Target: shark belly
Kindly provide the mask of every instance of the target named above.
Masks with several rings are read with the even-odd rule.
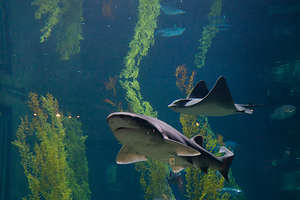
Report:
[[[144,156],[151,159],[160,161],[168,164],[172,163],[175,165],[179,165],[183,167],[191,166],[191,164],[181,157],[176,155],[176,150],[171,146],[165,140],[158,136],[153,136],[154,132],[153,130],[147,130],[131,128],[124,128],[114,132],[114,135],[120,143],[124,146],[128,147],[131,151]]]
[[[192,165],[183,158],[178,156],[177,156],[175,152],[173,151],[172,150],[169,145],[165,143],[165,144],[159,143],[161,144],[155,145],[150,145],[145,148],[146,147],[142,147],[139,149],[136,150],[148,158],[149,158],[163,162],[167,164],[179,166],[181,166],[184,168],[190,165]]]

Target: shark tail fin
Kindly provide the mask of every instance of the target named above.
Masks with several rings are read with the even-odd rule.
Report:
[[[223,163],[219,170],[219,171],[225,179],[228,183],[229,182],[228,175],[229,170],[233,159],[234,158],[234,154],[229,150],[226,147],[222,146],[221,148],[220,146],[220,151],[218,152],[223,153],[225,153],[225,155],[219,158],[222,162]]]

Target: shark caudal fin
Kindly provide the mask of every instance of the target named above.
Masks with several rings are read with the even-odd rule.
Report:
[[[234,153],[227,149],[226,147],[222,146],[221,148],[220,146],[220,151],[218,152],[223,153],[225,153],[225,155],[221,157],[218,158],[223,162],[223,163],[219,170],[219,171],[225,179],[228,183],[229,182],[228,175],[229,170],[233,159],[234,157]]]

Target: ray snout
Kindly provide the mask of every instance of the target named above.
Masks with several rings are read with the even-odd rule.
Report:
[[[173,108],[177,106],[172,102],[172,103],[168,105],[169,108]]]

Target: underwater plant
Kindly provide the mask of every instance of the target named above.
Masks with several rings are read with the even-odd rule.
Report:
[[[195,200],[199,200],[197,199],[203,200],[228,199],[230,198],[221,198],[220,194],[218,194],[218,190],[224,187],[224,179],[222,176],[218,175],[216,170],[209,169],[207,173],[201,171],[201,170],[194,168],[187,168],[186,171],[186,196],[190,199]],[[213,138],[211,130],[208,125],[206,118],[202,118],[202,121],[200,121],[198,126],[194,128],[185,129],[184,134],[190,135],[194,135],[200,133],[204,138],[206,144],[205,148],[208,150],[214,149],[217,143],[217,140]],[[187,125],[192,126],[196,122],[190,118],[186,119],[185,120],[186,116],[181,116],[180,119],[183,127],[186,127]],[[200,127],[201,127],[199,132],[194,132]]]
[[[119,112],[123,111],[122,102],[121,101],[119,102],[114,102],[111,100],[107,98],[106,97],[103,101],[108,104],[112,106],[116,111],[121,111]]]
[[[232,174],[231,169],[229,172],[229,182],[227,183],[224,182],[224,178],[215,170],[209,169],[207,173],[203,172],[199,169],[190,167],[185,169],[186,172],[185,176],[186,180],[186,195],[189,199],[194,200],[228,200],[231,198],[230,194],[226,192],[222,193],[220,191],[225,185],[230,187],[239,188]],[[183,132],[187,137],[191,137],[199,133],[204,138],[205,148],[212,153],[218,144],[218,139],[210,127],[208,123],[208,119],[206,117],[202,117],[198,118],[194,116],[182,114],[180,116],[180,122],[182,126]],[[240,198],[245,199],[244,195],[239,197]]]
[[[65,144],[67,155],[67,161],[70,168],[69,180],[69,184],[72,191],[72,200],[89,200],[91,197],[91,192],[89,187],[88,178],[88,161],[86,155],[86,147],[85,142],[88,136],[84,134],[82,130],[82,125],[80,121],[70,115],[63,118],[63,124],[66,133],[65,138]]]
[[[232,199],[231,195],[227,192],[221,192],[222,188],[226,187],[239,188],[239,187],[234,178],[230,168],[229,175],[229,183],[225,182],[223,177],[215,170],[209,169],[207,173],[203,172],[199,169],[193,168],[185,168],[186,172],[185,176],[186,180],[186,195],[189,199],[193,199],[197,200],[199,199],[204,200],[225,200]],[[207,117],[197,117],[190,115],[180,114],[180,122],[182,126],[183,132],[187,137],[191,137],[199,133],[204,139],[205,149],[211,152],[219,145],[221,141],[220,137],[216,137],[215,133],[214,133],[209,125]],[[239,199],[246,199],[243,193],[242,195],[239,196]],[[219,153],[215,153],[218,155]]]
[[[176,86],[181,90],[179,91],[186,93],[184,94],[189,94],[193,88],[193,82],[195,74],[195,72],[193,71],[189,78],[188,82],[186,82],[187,76],[187,70],[185,65],[180,65],[178,66],[177,66],[175,74],[176,78]]]
[[[57,101],[50,95],[43,97],[39,100],[36,94],[31,93],[30,96],[29,106],[34,116],[30,122],[27,116],[22,119],[16,134],[17,138],[13,143],[19,150],[21,157],[21,163],[24,169],[24,172],[27,178],[31,194],[22,199],[40,199],[41,196],[46,199],[64,199],[62,200],[72,199],[71,194],[72,192],[68,183],[68,175],[69,167],[67,161],[67,154],[64,143],[65,135],[61,115],[59,114]],[[32,136],[35,141],[34,144],[29,143]]]
[[[160,0],[155,0],[151,1],[145,0],[139,0],[138,13],[138,21],[135,27],[135,33],[133,38],[129,45],[129,51],[125,59],[125,67],[121,72],[119,81],[121,86],[126,92],[126,99],[131,112],[137,113],[153,117],[157,117],[157,112],[154,110],[149,102],[144,100],[140,91],[140,85],[138,81],[139,68],[142,58],[148,54],[149,49],[154,43],[154,33],[157,26],[157,18],[160,13]],[[166,180],[168,175],[167,165],[157,161],[151,160],[146,161],[148,162],[138,163],[135,166],[136,170],[140,173],[140,182],[145,194],[145,199],[152,199],[156,198],[161,199],[172,199],[172,191]]]
[[[45,22],[46,20],[44,27],[43,26],[40,30],[41,34],[40,41],[42,43],[46,41],[50,36],[52,32],[54,27],[58,24],[60,17],[61,13],[61,9],[59,5],[60,1],[61,0],[33,0],[32,4],[33,6],[37,6],[38,8],[35,13],[35,18],[39,20],[41,20],[43,16],[47,16]]]
[[[143,57],[147,55],[150,47],[154,44],[154,32],[157,25],[157,18],[160,13],[160,7],[159,0],[147,1],[149,0],[139,0],[138,13],[138,21],[135,27],[135,32],[134,36],[132,40],[129,44],[129,51],[125,59],[125,67],[122,71],[120,75],[120,84],[126,92],[126,99],[133,112],[153,116],[157,116],[157,112],[154,111],[149,102],[143,100],[142,96],[140,92],[140,86],[137,80],[139,72],[139,66],[141,61]]]
[[[109,78],[108,80],[104,82],[104,86],[106,91],[112,91],[110,95],[111,96],[110,98],[106,97],[103,101],[111,106],[114,110],[119,111],[123,111],[122,102],[117,99],[117,76],[109,76]]]
[[[207,52],[211,45],[214,38],[219,31],[218,26],[217,28],[216,23],[218,23],[217,16],[218,18],[221,14],[222,8],[222,0],[214,0],[209,15],[208,13],[209,24],[204,27],[202,32],[202,36],[200,40],[199,41],[200,44],[198,48],[198,53],[196,53],[194,62],[197,68],[201,68],[205,65]]]
[[[113,92],[113,96],[116,96],[116,89],[117,77],[112,77],[110,76],[108,81],[104,82],[105,88],[107,91],[112,90]]]
[[[31,119],[27,116],[22,118],[16,134],[16,140],[11,143],[19,149],[21,161],[28,184],[30,192],[23,200],[37,200],[42,199],[55,200],[59,199],[63,200],[80,199],[86,200],[90,198],[90,192],[88,182],[88,171],[87,160],[85,156],[85,141],[86,137],[82,134],[80,122],[74,119],[64,118],[59,109],[58,102],[50,93],[46,97],[42,96],[39,99],[38,94],[30,93],[28,105],[33,114]]]
[[[82,31],[82,24],[83,20],[82,13],[82,5],[83,1],[81,0],[63,0],[63,4],[62,11],[63,13],[60,20],[56,34],[57,46],[56,50],[59,53],[62,60],[69,60],[72,55],[77,55],[80,51],[80,41],[83,40]]]
[[[154,160],[149,160],[146,162],[138,163],[135,165],[135,169],[140,172],[140,183],[145,193],[144,198],[147,200],[156,199],[154,198],[161,199],[173,199],[174,197],[172,193],[172,191],[168,184],[167,179],[169,173],[169,169],[167,165],[161,162]]]
[[[176,67],[176,73],[175,71],[176,81],[176,85],[180,91],[185,92],[185,84],[187,77],[186,78],[187,70],[185,66],[186,65],[180,65]]]
[[[199,169],[193,167],[185,168],[186,174],[185,173],[186,183],[186,195],[188,199],[195,200],[222,200],[227,200],[231,196],[227,194],[221,195],[218,191],[223,188],[224,184],[224,178],[218,174],[216,170],[209,169],[207,173],[203,172]],[[209,126],[208,121],[206,117],[202,117],[198,118],[194,116],[190,115],[180,114],[180,121],[183,130],[183,134],[189,137],[199,134],[204,138],[205,145],[205,149],[211,151],[215,148],[217,144],[217,140],[214,134]]]
[[[55,28],[56,31],[57,50],[62,60],[69,60],[70,56],[80,53],[80,40],[83,40],[82,33],[82,23],[83,19],[82,14],[82,4],[83,0],[33,0],[32,5],[38,7],[35,13],[35,19],[40,20],[45,19],[45,25],[39,30],[41,31],[40,42],[42,43],[48,40]]]

